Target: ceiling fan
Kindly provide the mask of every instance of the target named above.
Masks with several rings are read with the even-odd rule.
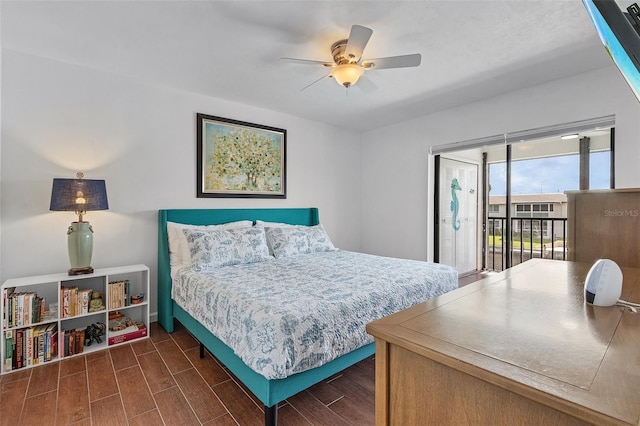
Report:
[[[394,68],[413,67],[419,66],[421,62],[421,54],[416,54],[370,59],[363,59],[362,54],[372,34],[372,29],[358,25],[353,25],[348,39],[339,40],[332,44],[331,51],[333,58],[333,62],[284,57],[281,61],[322,66],[331,68],[329,74],[313,82],[302,89],[303,90],[325,78],[329,77],[333,78],[341,85],[348,89],[355,84],[363,75],[366,70],[373,70]]]

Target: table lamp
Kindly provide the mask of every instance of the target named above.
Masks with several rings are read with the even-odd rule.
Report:
[[[104,180],[83,179],[85,175],[81,172],[77,172],[77,179],[54,178],[53,182],[50,206],[50,211],[74,211],[78,216],[78,221],[72,222],[67,231],[68,239],[68,248],[70,264],[69,275],[77,275],[94,273],[91,263],[93,245],[93,230],[89,222],[84,221],[83,217],[87,211],[102,210],[108,209],[108,203],[105,184]]]

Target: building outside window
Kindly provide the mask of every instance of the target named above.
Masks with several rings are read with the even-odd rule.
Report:
[[[543,194],[513,195],[510,209],[512,218],[516,219],[513,221],[513,232],[528,232],[541,233],[544,238],[552,238],[552,227],[550,221],[523,220],[521,221],[517,219],[563,219],[567,217],[567,198],[565,194],[555,193],[557,194]],[[489,196],[489,218],[506,217],[507,206],[506,205],[506,196]],[[554,237],[558,237],[564,235],[564,222],[554,223],[553,230]],[[493,225],[494,229],[501,229],[504,225],[499,221],[494,221]]]

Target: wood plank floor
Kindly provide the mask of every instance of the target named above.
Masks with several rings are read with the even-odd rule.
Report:
[[[149,339],[0,376],[0,425],[172,425],[264,425],[264,415],[261,404],[252,396],[209,354],[203,359],[199,359],[199,344],[178,323],[175,333],[168,334],[156,323],[151,323]],[[371,357],[287,400],[279,408],[279,425],[374,425],[374,359]]]

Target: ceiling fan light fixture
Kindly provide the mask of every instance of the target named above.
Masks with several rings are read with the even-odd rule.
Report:
[[[362,87],[376,88],[374,84],[367,79],[360,80],[365,70],[375,70],[396,68],[417,67],[421,62],[421,53],[414,54],[368,59],[363,60],[363,52],[373,32],[370,28],[359,25],[353,25],[348,39],[342,39],[332,43],[331,50],[333,62],[314,60],[290,58],[280,58],[284,61],[305,64],[320,65],[331,68],[329,74],[316,80],[300,90],[304,90],[327,77],[333,78],[342,86],[348,89],[359,81]]]
[[[360,65],[351,63],[344,64],[338,65],[332,70],[331,75],[339,84],[347,88],[355,84],[364,72],[364,68]]]

